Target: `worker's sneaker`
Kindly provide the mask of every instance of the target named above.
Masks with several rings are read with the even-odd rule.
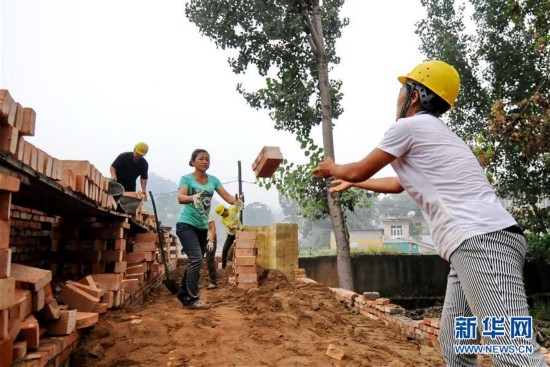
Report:
[[[217,285],[215,283],[211,283],[205,288],[209,290],[216,289],[217,287]]]
[[[210,306],[204,303],[200,300],[197,300],[193,302],[186,305],[185,306],[186,308],[191,309],[201,310],[205,310],[210,308]]]

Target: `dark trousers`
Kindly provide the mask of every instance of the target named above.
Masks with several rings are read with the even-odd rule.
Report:
[[[222,268],[225,268],[227,263],[227,256],[230,249],[234,242],[236,236],[228,234],[223,247],[222,254]]]
[[[214,240],[214,248],[212,252],[211,253],[207,251],[206,254],[206,262],[207,264],[210,281],[210,283],[215,284],[217,284],[217,270],[215,260],[217,245],[217,240]]]
[[[185,303],[187,304],[199,299],[199,282],[203,256],[206,251],[207,237],[207,230],[202,230],[188,224],[182,223],[176,223],[176,233],[179,239],[183,249],[183,252],[188,256],[188,264],[183,274],[180,290],[178,292],[181,298],[183,298]]]

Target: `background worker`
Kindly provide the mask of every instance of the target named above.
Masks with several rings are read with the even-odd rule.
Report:
[[[119,154],[110,167],[111,178],[119,183],[123,186],[125,191],[136,192],[136,180],[140,176],[141,193],[145,199],[147,198],[146,191],[148,176],[148,163],[145,158],[144,158],[148,151],[148,146],[145,142],[140,142],[135,145],[133,152],[126,152]]]
[[[210,212],[209,217],[209,222],[207,240],[207,246],[206,259],[208,271],[209,275],[210,283],[207,287],[208,290],[217,288],[217,270],[215,260],[217,245],[216,225],[215,224],[214,217]]]
[[[535,337],[528,337],[533,325],[522,324],[522,335],[514,337],[514,319],[530,319],[523,278],[523,269],[527,247],[526,240],[516,221],[502,206],[477,159],[468,145],[444,124],[440,117],[452,107],[459,93],[460,79],[458,72],[450,65],[437,59],[420,64],[405,76],[398,77],[401,87],[397,100],[396,119],[375,149],[359,161],[346,164],[336,164],[330,157],[311,172],[318,177],[336,177],[330,192],[339,192],[355,187],[383,193],[399,193],[406,190],[422,210],[428,223],[438,254],[450,263],[439,338],[443,356],[448,367],[472,367],[477,365],[475,355],[457,353],[455,346],[468,346],[479,345],[479,338],[483,336],[485,345],[506,345],[517,350],[532,350],[533,354],[490,354],[494,366],[519,366],[541,367],[546,365]],[[370,178],[389,163],[395,171],[398,177]],[[460,322],[467,318],[474,329],[470,336],[461,332]]]
[[[222,268],[225,269],[227,264],[227,257],[230,250],[235,240],[236,232],[242,230],[243,227],[240,221],[239,209],[235,206],[230,206],[230,208],[226,209],[223,204],[219,204],[215,208],[216,213],[221,216],[222,224],[226,227],[227,235],[222,251]]]

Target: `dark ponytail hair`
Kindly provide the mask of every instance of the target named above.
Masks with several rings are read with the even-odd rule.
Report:
[[[193,163],[196,158],[200,153],[204,153],[209,154],[205,149],[202,149],[198,148],[200,149],[195,149],[192,153],[189,163],[189,164],[192,168],[194,165]]]

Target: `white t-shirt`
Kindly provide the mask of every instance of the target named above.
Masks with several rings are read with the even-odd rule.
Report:
[[[439,119],[429,114],[418,114],[411,117],[400,119],[394,123],[386,133],[378,148],[398,158],[391,164],[396,173],[402,186],[419,205],[429,226],[436,250],[440,256],[448,260],[455,249],[463,242],[471,237],[496,231],[517,224],[514,219],[500,203],[484,172],[470,148]]]

